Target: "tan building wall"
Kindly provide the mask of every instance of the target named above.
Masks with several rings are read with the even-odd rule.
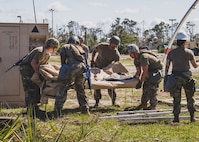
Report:
[[[23,87],[21,79],[21,76],[18,69],[18,66],[13,68],[7,72],[6,71],[7,69],[13,65],[24,56],[32,49],[35,47],[39,46],[43,46],[45,42],[48,37],[48,24],[23,23],[0,23],[0,102],[2,105],[15,106],[21,106],[25,105],[24,94]]]

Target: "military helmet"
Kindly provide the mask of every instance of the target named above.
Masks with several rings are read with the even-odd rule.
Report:
[[[119,45],[120,41],[120,38],[117,36],[112,36],[109,41],[111,42],[109,43],[114,43],[118,45]]]
[[[76,36],[70,36],[68,39],[67,45],[68,44],[79,44],[80,42],[78,37]]]
[[[176,40],[186,40],[184,41],[188,40],[188,39],[187,35],[182,32],[178,33],[176,36]]]
[[[139,47],[135,44],[129,44],[126,48],[128,52],[139,53]]]
[[[58,48],[59,44],[59,41],[55,38],[48,38],[46,42],[46,47],[48,48],[49,47]]]

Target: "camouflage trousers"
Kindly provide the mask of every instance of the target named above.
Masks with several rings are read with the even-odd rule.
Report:
[[[158,100],[157,102],[157,93],[159,86],[159,82],[155,83],[151,83],[147,81],[145,81],[143,85],[143,90],[141,99],[141,103],[144,110],[145,109],[147,108],[147,102],[150,101],[149,104],[150,102],[150,107],[155,108],[157,104]]]
[[[34,71],[30,65],[21,65],[19,69],[22,77],[23,86],[25,95],[25,100],[26,106],[32,105],[34,106],[38,103],[40,102],[40,96],[41,98],[40,92],[40,88],[33,82],[32,82],[31,78],[34,73]]]
[[[174,115],[179,115],[181,108],[181,101],[182,89],[183,87],[185,92],[187,103],[187,108],[191,115],[192,114],[193,114],[196,109],[195,108],[194,102],[195,103],[194,97],[194,93],[195,91],[194,87],[195,86],[191,87],[187,85],[188,81],[188,80],[180,76],[176,76],[177,82],[177,87],[174,91],[170,93],[173,98],[173,111]]]
[[[76,74],[74,77],[73,75],[74,85],[76,92],[77,97],[80,108],[87,107],[88,107],[87,96],[86,98],[84,87],[85,89],[85,79],[82,74]],[[68,90],[71,83],[71,81],[67,80],[69,81],[65,80],[67,81],[60,81],[59,83],[59,87],[57,93],[56,92],[55,103],[54,110],[57,111],[61,111],[62,108],[63,110],[63,106],[67,98],[67,90]]]

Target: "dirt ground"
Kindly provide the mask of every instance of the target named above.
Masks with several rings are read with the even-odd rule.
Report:
[[[116,103],[120,108],[124,108],[128,107],[137,106],[140,102],[141,97],[142,89],[128,88],[122,88],[116,89],[117,96]],[[75,108],[79,106],[78,103],[75,91],[73,90],[69,90],[67,99],[65,103],[64,108]],[[102,99],[100,100],[99,107],[107,107],[112,106],[111,103],[111,98],[109,97],[107,89],[102,89]],[[161,82],[158,93],[158,98],[159,102],[164,102],[161,100],[168,100],[172,102],[172,98],[169,93],[165,92],[163,92],[163,86],[162,82]],[[92,95],[88,89],[86,89],[86,93],[88,98],[89,106],[93,107],[95,103],[94,96],[94,90],[92,90]],[[133,61],[131,62],[125,65],[125,66],[129,72],[133,75],[135,71],[135,67],[133,67]],[[54,99],[50,98],[48,100],[48,104],[54,104]],[[125,60],[126,59],[130,57],[127,55],[122,55],[121,60]],[[195,74],[199,74],[198,69],[191,68],[191,69]],[[162,54],[158,54],[159,58],[162,60],[164,55]],[[196,92],[195,95],[196,97],[199,96],[199,92]],[[157,110],[159,107],[163,107],[161,105],[157,105]]]

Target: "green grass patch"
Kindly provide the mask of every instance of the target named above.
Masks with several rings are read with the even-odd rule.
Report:
[[[14,121],[12,125],[8,126],[0,131],[1,136],[0,139],[2,141],[25,141],[32,142],[36,141],[43,142],[53,142],[55,141],[60,142],[64,141],[77,142],[81,142],[85,141],[90,142],[103,142],[101,141],[120,142],[132,141],[143,142],[152,142],[156,141],[167,142],[169,141],[174,142],[188,142],[199,141],[199,134],[197,133],[199,130],[199,123],[190,123],[184,120],[178,125],[173,125],[169,123],[163,121],[156,123],[135,123],[120,121],[113,119],[104,119],[106,120],[99,119],[99,114],[95,114],[91,114],[90,116],[82,114],[68,114],[62,118],[51,120],[44,122],[38,120],[32,121],[30,118],[26,121],[21,121],[22,117],[20,116]]]

